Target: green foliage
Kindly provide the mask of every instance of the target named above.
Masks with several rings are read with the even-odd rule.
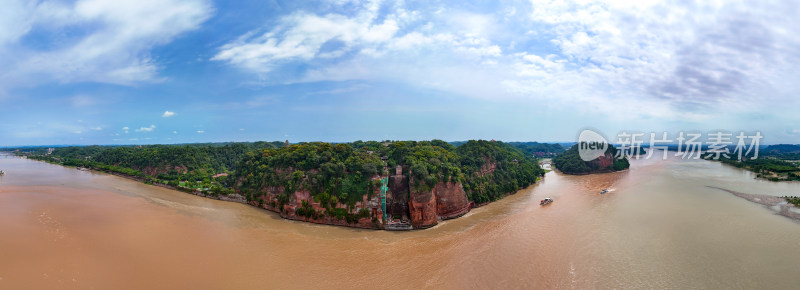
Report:
[[[534,159],[513,146],[500,142],[477,140],[471,140],[455,149],[457,153],[461,158],[461,170],[467,174],[468,178],[464,178],[462,182],[470,200],[480,203],[497,200],[505,194],[512,193],[533,183],[545,173]]]
[[[470,200],[481,202],[496,200],[504,194],[513,192],[536,181],[544,172],[533,159],[514,147],[501,142],[479,141],[468,141],[457,148],[441,140],[428,141],[368,142],[358,141],[349,144],[307,143],[295,144],[285,148],[268,149],[246,154],[232,179],[237,181],[235,186],[241,190],[263,192],[269,187],[283,187],[285,192],[292,192],[299,188],[308,189],[316,201],[327,207],[329,215],[345,218],[340,209],[333,208],[339,202],[352,206],[366,195],[374,193],[381,185],[374,179],[384,176],[398,164],[408,169],[403,173],[408,175],[412,191],[429,191],[439,182],[462,182]],[[481,166],[493,164],[494,172],[481,172]]]
[[[519,149],[527,155],[530,156],[534,156],[535,154],[539,154],[544,153],[544,155],[555,154],[559,154],[564,152],[565,148],[559,144],[551,143],[525,142],[509,142],[509,144]]]
[[[455,182],[463,185],[469,199],[481,203],[495,200],[535,182],[544,172],[530,155],[506,143],[480,140],[463,142],[457,147],[441,140],[426,141],[362,141],[335,144],[316,142],[283,146],[283,142],[270,142],[172,145],[118,146],[93,146],[57,148],[51,155],[46,155],[46,148],[33,148],[24,153],[36,158],[65,165],[85,167],[139,177],[148,182],[166,184],[190,191],[200,189],[213,196],[234,193],[234,188],[249,200],[263,204],[261,197],[270,187],[282,190],[272,207],[283,209],[294,192],[307,190],[325,209],[325,213],[334,217],[353,221],[364,215],[369,216],[369,212],[350,213],[358,202],[378,191],[381,183],[376,179],[386,176],[399,165],[410,182],[410,190],[415,192],[430,191],[440,182]],[[300,216],[313,217],[320,214],[303,205],[294,212]],[[230,173],[230,176],[211,177],[219,173]],[[348,208],[336,208],[342,204]]]
[[[596,172],[615,171],[623,170],[629,168],[630,164],[627,158],[616,158],[618,151],[614,146],[608,146],[605,152],[605,157],[599,157],[602,158],[610,158],[613,160],[611,165],[604,168],[599,159],[599,158],[588,162],[581,160],[578,150],[578,143],[561,154],[553,158],[553,162],[560,171],[569,174],[587,174]]]
[[[59,147],[50,154],[46,154],[46,148],[39,147],[31,148],[20,148],[21,154],[29,155],[29,158],[68,166],[82,167],[144,179],[147,184],[165,184],[176,187],[184,187],[190,189],[208,189],[207,193],[214,195],[235,193],[228,186],[229,179],[223,175],[215,179],[211,177],[218,173],[231,173],[243,155],[254,150],[279,147],[283,143],[277,142],[256,142],[254,143],[212,143],[177,145],[110,146],[81,146]]]
[[[800,206],[800,197],[796,196],[784,196],[784,199],[788,200],[786,201],[796,206]]]
[[[237,172],[231,179],[237,181],[236,188],[257,191],[262,191],[269,187],[283,187],[285,193],[292,193],[296,191],[307,189],[311,192],[315,199],[325,204],[334,203],[339,201],[352,205],[373,189],[371,178],[383,172],[384,165],[379,152],[370,152],[365,145],[359,151],[347,144],[334,144],[314,142],[296,144],[283,148],[259,150],[245,154],[237,168]]]
[[[770,154],[771,157],[764,157],[756,159],[745,159],[741,161],[734,159],[721,157],[719,160],[720,162],[740,168],[746,169],[758,173],[758,176],[764,178],[774,181],[800,181],[800,176],[798,176],[800,169],[795,163],[788,161],[779,159]]]

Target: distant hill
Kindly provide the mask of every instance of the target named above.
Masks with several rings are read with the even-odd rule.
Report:
[[[552,157],[559,154],[564,152],[568,146],[572,146],[575,142],[569,143],[551,143],[529,142],[504,142],[518,149],[524,153],[528,156],[539,157]],[[456,147],[458,147],[468,142],[466,141],[454,141],[448,143]]]
[[[765,147],[767,148],[762,149],[762,152],[767,153],[800,153],[800,145],[784,144],[780,144],[776,145],[772,145]]]
[[[565,151],[566,151],[566,148],[560,144],[554,143],[525,142],[510,142],[506,143],[519,149],[527,155],[537,157],[552,157]]]

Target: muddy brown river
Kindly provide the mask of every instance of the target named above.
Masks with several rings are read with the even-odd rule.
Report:
[[[0,289],[35,288],[125,289],[224,288],[509,288],[748,288],[797,289],[800,285],[800,224],[759,205],[712,187],[769,195],[800,195],[799,183],[778,183],[756,180],[753,173],[703,160],[634,160],[627,172],[572,177],[549,171],[543,181],[504,199],[427,230],[407,232],[361,230],[283,220],[274,213],[235,203],[211,200],[117,177],[0,155],[0,169],[8,173],[0,178]],[[556,202],[540,207],[538,201],[550,195]]]

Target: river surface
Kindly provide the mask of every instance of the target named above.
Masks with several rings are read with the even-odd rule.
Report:
[[[749,193],[800,195],[799,183],[776,183],[757,180],[747,171],[704,160],[633,160],[630,171],[576,177],[549,171],[544,180],[500,201],[475,209],[465,216],[423,231],[391,232],[353,229],[283,220],[274,213],[239,204],[203,198],[105,174],[89,172],[0,155],[0,168],[8,173],[0,178],[0,289],[38,288],[161,289],[188,288],[448,288],[748,288],[797,289],[800,285],[800,223],[775,214],[768,209],[707,185]],[[556,202],[540,207],[538,201],[550,195]],[[610,193],[598,194],[607,187]]]

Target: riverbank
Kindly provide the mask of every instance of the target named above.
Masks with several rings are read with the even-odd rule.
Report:
[[[791,219],[797,222],[800,222],[800,209],[793,204],[789,203],[786,198],[782,197],[760,194],[756,194],[744,193],[723,188],[711,186],[707,186],[707,187],[727,192],[733,194],[733,195],[747,200],[751,202],[763,205],[780,215]]]
[[[300,205],[288,206],[283,210],[276,205],[272,205],[267,202],[260,203],[255,201],[248,201],[246,197],[238,193],[232,194],[218,194],[220,195],[207,194],[200,190],[183,187],[176,187],[171,185],[153,181],[145,177],[129,175],[124,173],[93,168],[71,166],[58,163],[32,159],[32,160],[78,170],[88,170],[99,173],[103,173],[140,182],[145,184],[216,200],[227,201],[243,204],[272,212],[286,220],[299,221],[317,224],[338,226],[352,228],[393,231],[404,230],[420,230],[430,228],[429,226],[423,227],[397,226],[399,224],[393,222],[385,223],[377,223],[373,220],[368,218],[360,218],[355,222],[350,222],[345,219],[340,219],[333,216],[322,215],[318,218],[315,218],[294,214]],[[455,210],[449,214],[438,217],[437,223],[445,220],[456,219],[465,215],[473,209],[487,205],[493,202],[488,202],[477,204],[474,202],[468,202],[465,206]],[[496,202],[516,193],[519,191],[514,191],[500,195]],[[537,184],[541,178],[538,178],[535,182],[521,189]],[[311,206],[315,206],[319,207],[319,203],[310,202]]]
[[[552,169],[552,170],[557,172],[561,174],[578,176],[582,176],[598,174],[604,174],[621,172],[625,172],[629,170],[629,168],[624,169],[615,171],[613,170],[606,170],[593,172],[585,173],[568,173],[561,171],[556,168]]]

